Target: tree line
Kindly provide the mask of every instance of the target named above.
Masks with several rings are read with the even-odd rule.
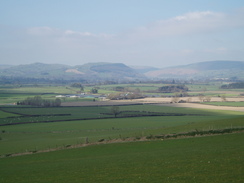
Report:
[[[172,93],[181,92],[185,92],[189,90],[188,87],[187,87],[184,85],[170,85],[166,86],[163,86],[158,88],[158,92],[167,93]]]
[[[244,82],[238,82],[236,83],[232,83],[225,85],[223,85],[219,88],[224,89],[243,89],[244,87]]]
[[[43,98],[39,96],[35,96],[33,97],[29,97],[22,101],[19,101],[18,100],[17,105],[28,105],[42,107],[59,107],[61,104],[61,100],[58,98],[54,100],[41,99]]]

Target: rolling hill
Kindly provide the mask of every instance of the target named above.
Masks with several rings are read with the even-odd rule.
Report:
[[[159,69],[159,68],[139,66],[132,66],[130,67],[122,63],[108,63],[104,62],[94,63],[88,63],[83,65],[71,66],[59,64],[53,64],[35,63],[31,64],[14,66],[4,65],[0,65],[0,82],[4,82],[7,79],[17,80],[26,79],[31,82],[36,81],[58,81],[62,82],[77,81],[89,82],[106,81],[115,81],[117,82],[124,81],[147,80],[148,78],[152,79],[223,79],[227,79],[244,80],[244,62],[238,61],[210,61],[206,62],[202,62],[186,65],[177,66]]]
[[[186,65],[171,67],[161,69],[144,73],[147,77],[154,78],[171,78],[192,79],[230,79],[228,78],[244,79],[244,62],[238,61],[210,61],[208,62],[202,62]]]
[[[66,81],[73,80],[93,81],[108,80],[114,81],[129,80],[141,79],[146,77],[144,75],[137,72],[133,69],[121,63],[90,63],[82,65],[72,66],[56,64],[32,63],[34,64],[20,65],[16,66],[0,67],[0,77],[23,78],[41,79],[52,80],[62,80]]]

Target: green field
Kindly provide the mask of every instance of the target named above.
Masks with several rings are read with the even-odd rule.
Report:
[[[225,106],[240,107],[244,107],[244,102],[203,102],[203,104],[211,105],[220,106]]]
[[[0,86],[0,105],[5,104],[12,104],[17,102],[23,100],[28,97],[33,97],[37,95],[45,99],[55,99],[55,95],[66,94],[76,94],[81,90],[78,88],[71,87],[68,85],[58,85],[52,84],[48,85],[36,84],[30,85],[6,85]],[[108,94],[116,92],[115,89],[117,87],[124,87],[126,91],[132,91],[139,90],[143,95],[156,96],[174,96],[176,93],[158,93],[157,91],[159,87],[165,86],[170,84],[149,83],[147,84],[143,84],[123,84],[101,85],[84,85],[84,92],[88,94],[93,87],[97,88],[99,94]],[[224,95],[227,97],[235,97],[239,96],[238,92],[244,92],[244,89],[233,89],[230,91],[235,91],[238,93],[228,93],[226,89],[220,89],[220,86],[224,83],[218,82],[208,82],[210,83],[190,84],[185,84],[189,88],[188,95],[191,96],[198,96],[199,94],[203,94],[206,96],[215,96]],[[92,99],[71,98],[65,98],[62,102],[79,101],[90,100]]]
[[[243,169],[244,159],[243,161],[244,143],[240,139],[244,139],[244,133],[234,134],[216,136],[171,140],[157,141],[135,142],[125,143],[90,146],[83,148],[65,150],[53,152],[0,159],[1,164],[0,169],[1,174],[0,181],[4,183],[11,183],[15,182],[22,183],[34,182],[37,183],[42,182],[49,183],[57,182],[61,183],[71,182],[73,183],[84,182],[172,182],[181,183],[186,182],[217,183],[242,182],[244,178]]]
[[[161,106],[147,105],[134,105],[132,106],[121,106],[120,111],[143,111],[140,113],[147,113],[148,111],[159,112],[163,112],[167,114],[174,113],[186,115],[182,116],[149,116],[120,118],[116,118],[112,115],[108,115],[110,119],[101,119],[101,112],[108,112],[111,107],[77,107],[43,108],[23,108],[7,107],[5,110],[18,112],[24,114],[63,114],[69,113],[72,115],[66,116],[50,116],[51,121],[56,117],[65,120],[66,117],[68,121],[64,121],[43,123],[34,123],[14,125],[0,126],[0,132],[4,130],[4,133],[0,133],[1,141],[0,155],[4,156],[6,154],[19,153],[29,151],[37,150],[37,151],[46,149],[64,147],[68,145],[85,144],[87,139],[91,142],[96,142],[102,139],[109,140],[113,139],[140,138],[144,136],[186,132],[196,130],[222,129],[236,127],[242,127],[244,119],[243,114],[239,112],[214,111],[182,108],[177,108]],[[20,120],[34,120],[34,118],[25,116]],[[8,120],[19,119],[19,117],[15,118],[4,118],[0,121]],[[71,120],[82,117],[86,117],[87,120]],[[39,121],[43,118],[48,118],[49,116],[36,117]],[[96,117],[99,119],[88,119]],[[6,124],[11,124],[10,122]]]
[[[244,178],[243,173],[243,157],[244,147],[243,138],[244,116],[243,112],[202,109],[184,108],[145,104],[143,105],[127,105],[119,106],[120,113],[116,117],[111,111],[112,106],[68,107],[40,107],[5,105],[0,105],[0,182],[6,183],[51,182],[129,182],[226,182],[242,182]],[[12,103],[30,96],[40,95],[46,99],[54,99],[57,94],[72,92],[64,86],[8,87],[0,87],[0,104]],[[221,129],[237,129],[236,133],[202,137],[181,138],[180,136],[175,139],[156,140],[152,137],[167,135],[175,135],[187,132],[196,132],[211,131]],[[196,92],[207,91],[204,95],[212,95],[210,90],[214,91],[218,90],[219,85],[190,85],[191,91]],[[154,90],[162,84],[139,84],[131,85],[121,85],[133,89],[139,88],[141,91]],[[111,93],[116,85],[102,85],[99,90],[105,93]],[[242,102],[220,102],[224,105],[235,106],[234,103],[242,107]],[[62,102],[80,101],[81,99],[67,99]],[[53,151],[55,152],[40,153],[43,151]],[[86,90],[90,89],[94,86],[88,86]],[[210,105],[219,105],[211,102]]]
[[[1,117],[0,125],[7,124],[23,123],[42,122],[49,122],[58,121],[86,119],[90,119],[99,118],[99,119],[106,118],[112,118],[115,116],[111,112],[111,107],[101,107],[97,106],[89,107],[54,107],[50,108],[38,107],[32,107],[24,106],[26,107],[14,106],[9,106],[5,107],[3,105],[0,109],[1,113],[5,112],[5,115],[12,116],[12,118]],[[172,115],[176,114],[181,115],[193,115],[197,116],[210,115],[219,115],[219,111],[198,110],[182,108],[177,108],[160,106],[152,105],[135,105],[129,106],[120,106],[121,115],[120,113],[117,117],[122,117],[128,115],[153,115],[148,112],[153,112],[159,115],[168,115],[172,114]],[[238,112],[235,113],[238,114]]]

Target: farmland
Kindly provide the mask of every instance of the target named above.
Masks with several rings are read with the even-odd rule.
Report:
[[[230,182],[234,180],[239,183],[244,178],[240,171],[243,167],[243,142],[239,139],[243,139],[244,116],[242,111],[181,107],[176,108],[177,104],[169,104],[170,98],[165,98],[166,103],[162,105],[163,97],[146,102],[147,98],[143,101],[137,100],[119,101],[109,101],[104,102],[81,99],[67,99],[62,101],[63,107],[42,107],[7,105],[0,106],[0,158],[1,182],[126,182],[159,182],[163,180],[167,182]],[[11,88],[3,87],[0,95],[2,104],[8,101],[13,103],[26,97],[40,95],[44,98],[55,99],[56,94],[68,94],[67,87],[63,86],[55,87],[50,86],[32,87]],[[160,85],[141,85],[130,85],[131,88],[138,88],[145,91],[151,91]],[[205,91],[205,95],[210,95],[214,98],[218,91],[216,85],[212,85]],[[230,132],[215,136],[210,135],[199,135],[207,132],[223,131],[225,129]],[[232,102],[218,102],[226,106],[232,106],[243,107],[242,102]],[[113,92],[114,86],[101,85],[99,91]],[[192,85],[192,92],[202,92],[203,85]],[[118,106],[119,113],[115,116],[111,109],[114,105]],[[211,102],[204,106],[218,105],[217,102]],[[10,171],[18,172],[15,177],[11,177]],[[181,135],[190,133],[194,136]],[[89,91],[93,86],[84,90]],[[233,91],[237,97],[237,91]],[[174,138],[164,138],[168,136]]]
[[[135,114],[148,113],[148,116],[122,117],[118,116],[116,119],[112,114],[105,114],[106,118],[101,120],[101,113],[107,112],[111,111],[109,106],[101,107],[76,107],[52,108],[52,111],[48,108],[22,108],[8,107],[4,110],[18,112],[19,114],[32,115],[38,114],[41,116],[36,116],[36,120],[33,124],[34,117],[26,116],[22,118],[16,117],[4,118],[6,121],[2,120],[6,124],[11,124],[12,121],[5,122],[8,120],[18,119],[31,121],[24,121],[25,124],[1,126],[0,131],[4,131],[1,135],[1,147],[0,154],[5,155],[3,154],[21,153],[29,151],[36,151],[64,147],[71,145],[85,144],[86,142],[93,143],[103,139],[107,141],[114,139],[138,138],[139,139],[149,135],[154,135],[185,132],[196,130],[222,129],[227,128],[239,127],[243,126],[243,116],[241,112],[229,112],[216,110],[214,111],[183,108],[179,108],[151,105],[134,105],[130,106],[120,106],[120,111],[134,111]],[[55,116],[55,114],[61,114],[65,112],[71,115],[64,116]],[[151,116],[151,112],[161,115],[157,116]],[[75,120],[76,118],[80,118],[80,120]],[[41,115],[45,113],[45,117]],[[97,116],[97,120],[93,118]],[[63,121],[59,120],[63,118]]]
[[[243,152],[244,143],[239,140],[244,138],[243,133],[239,134],[234,134],[218,136],[213,136],[201,138],[158,141],[136,142],[91,146],[83,148],[66,150],[53,152],[1,159],[1,164],[0,168],[1,176],[0,178],[1,182],[38,182],[61,182],[150,182],[229,182],[242,182],[243,178]],[[11,172],[15,172],[14,177]]]
[[[240,107],[244,107],[244,102],[204,102],[204,104],[212,105],[219,106],[227,106]]]

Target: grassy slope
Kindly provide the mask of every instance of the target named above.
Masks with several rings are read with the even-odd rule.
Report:
[[[243,126],[243,116],[235,116],[229,115],[223,116],[219,115],[219,116],[177,116],[155,117],[122,118],[114,119],[89,120],[51,123],[30,124],[9,126],[4,126],[0,127],[0,131],[5,130],[5,133],[1,133],[0,136],[2,138],[1,142],[0,154],[4,155],[5,154],[29,151],[34,150],[39,150],[58,147],[62,147],[66,145],[85,143],[85,139],[88,137],[90,142],[95,142],[101,139],[110,139],[132,137],[138,137],[163,134],[184,132],[196,130],[221,129],[226,128]]]
[[[19,115],[15,114],[14,114],[6,112],[0,110],[0,121],[2,117],[2,121],[4,118],[11,117],[16,117]]]
[[[67,120],[96,118],[113,117],[113,115],[107,115],[103,113],[110,113],[111,107],[96,107],[98,106],[90,107],[60,107],[44,108],[32,107],[9,106],[0,108],[5,111],[17,113],[22,114],[21,118],[17,117],[15,118],[3,119],[0,123],[1,124],[17,123],[24,122],[35,122],[42,121],[63,120]],[[198,110],[182,108],[165,107],[161,106],[149,105],[134,105],[132,106],[121,106],[120,109],[122,111],[138,111],[142,113],[145,111],[155,112],[168,113],[186,114],[205,115],[216,115],[215,113],[207,110]],[[45,116],[31,117],[25,115],[54,115],[52,116]],[[67,114],[64,116],[54,116],[60,114]]]
[[[213,105],[218,106],[225,106],[240,107],[244,107],[244,102],[204,102],[203,104]]]
[[[60,182],[70,182],[74,183],[79,182],[170,182],[209,182],[218,183],[240,182],[244,179],[243,170],[243,160],[244,142],[239,140],[244,138],[244,133],[234,134],[196,138],[183,139],[159,141],[137,142],[91,146],[85,148],[73,149],[48,153],[23,156],[0,159],[0,182],[9,183],[15,182],[22,183],[34,182],[36,183],[43,182],[47,183]]]

